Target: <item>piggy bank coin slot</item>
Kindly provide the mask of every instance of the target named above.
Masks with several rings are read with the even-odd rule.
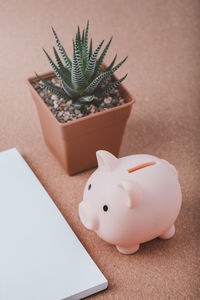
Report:
[[[132,168],[128,169],[128,173],[131,173],[144,168],[147,167],[157,164],[156,163],[155,161],[150,161],[152,162],[147,162]]]

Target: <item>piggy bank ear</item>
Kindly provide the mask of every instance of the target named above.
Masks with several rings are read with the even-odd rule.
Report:
[[[118,188],[119,187],[126,193],[127,197],[126,202],[128,207],[131,209],[137,206],[138,203],[141,196],[140,190],[138,185],[136,183],[126,180],[118,184]]]
[[[117,165],[118,159],[113,155],[107,151],[101,150],[100,150],[96,152],[97,161],[98,163],[98,167],[105,167],[107,170],[112,171]]]

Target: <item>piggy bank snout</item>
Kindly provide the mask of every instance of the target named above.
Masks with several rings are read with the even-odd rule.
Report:
[[[82,201],[79,205],[79,214],[81,221],[86,228],[90,230],[96,231],[98,228],[99,223],[98,220],[97,216],[96,216],[93,208],[89,206],[85,203]]]

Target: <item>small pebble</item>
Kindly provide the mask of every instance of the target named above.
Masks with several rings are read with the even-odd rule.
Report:
[[[118,104],[119,102],[119,100],[115,98],[113,100],[112,98],[112,103],[114,106]]]
[[[44,92],[40,92],[40,96],[43,97],[44,97],[45,93],[44,95]]]
[[[91,113],[95,113],[96,112],[96,108],[92,103],[88,108],[88,109]]]
[[[69,115],[64,115],[63,119],[65,120],[63,121],[66,121],[70,119]]]
[[[74,112],[74,108],[73,107],[69,107],[69,111],[72,115]]]
[[[54,94],[51,96],[52,101],[53,100],[58,100],[58,96]]]
[[[60,117],[64,114],[63,113],[61,110],[58,114],[58,117]]]
[[[67,101],[66,103],[68,107],[72,105],[72,100]]]
[[[52,78],[51,81],[54,85],[56,82],[57,82],[55,78]]]
[[[80,110],[76,109],[74,110],[76,111],[74,111],[76,115],[78,115],[82,112]]]
[[[90,110],[92,114],[96,112],[96,108],[91,108],[91,110]]]
[[[112,102],[112,98],[110,97],[108,97],[104,99],[104,103],[106,104],[110,104]]]

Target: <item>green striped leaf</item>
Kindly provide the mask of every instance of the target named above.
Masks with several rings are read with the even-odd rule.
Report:
[[[112,40],[112,37],[111,37],[108,43],[102,53],[96,64],[95,71],[95,72],[93,73],[98,74],[102,66],[103,61],[108,50]]]
[[[84,68],[88,63],[89,58],[88,43],[88,34],[89,26],[89,22],[88,20],[87,24],[84,37],[83,52],[83,62]]]
[[[105,83],[116,70],[119,69],[120,66],[126,61],[127,57],[124,59],[113,68],[110,70],[108,66],[107,70],[106,68],[106,72],[110,73],[108,74],[110,75],[106,78],[102,80],[101,84],[105,84]]]
[[[62,81],[62,85],[65,92],[69,95],[70,95],[71,98],[77,98],[79,95],[78,91],[77,93],[76,90],[71,88],[65,81]]]
[[[79,25],[78,28],[76,35],[76,44],[80,53],[81,57],[82,55],[82,45],[80,31]]]
[[[106,71],[107,71],[113,68],[113,66],[115,63],[117,56],[117,54],[116,54],[113,60],[109,66],[107,67]]]
[[[104,42],[104,40],[103,40],[96,49],[90,58],[85,72],[87,78],[91,78],[94,73],[95,68],[96,64],[96,60],[99,52]]]
[[[54,46],[53,49],[56,60],[58,66],[61,71],[65,71],[65,68],[56,50]]]
[[[48,54],[44,48],[43,49],[43,50],[46,55],[51,66],[55,73],[58,78],[58,79],[63,80],[62,75],[59,69]]]
[[[59,39],[53,27],[52,28],[52,29],[56,42],[57,45],[63,59],[68,70],[71,71],[72,69],[72,63],[68,56],[69,55],[67,55],[65,50],[61,44]]]
[[[83,72],[84,68],[83,66],[83,62],[81,53],[77,40],[75,44],[74,43],[74,48],[76,59],[78,63],[79,69],[81,71],[83,79],[84,79]]]
[[[128,74],[125,75],[125,76],[118,80],[113,83],[112,83],[108,85],[100,91],[100,95],[103,96],[104,96],[119,85],[127,76]]]
[[[72,64],[72,68],[71,79],[73,85],[75,89],[81,90],[85,85],[85,81],[84,79],[78,63],[75,50],[75,45],[74,47],[74,52]]]
[[[120,66],[127,60],[128,56],[126,57],[119,63],[113,68],[112,69],[112,73],[113,73],[118,69],[119,69]]]
[[[55,48],[56,47],[53,47],[56,60],[58,66],[60,70],[61,76],[62,74],[63,81],[67,83],[70,87],[72,86],[71,79],[71,74],[68,69],[66,69],[62,63],[62,61],[61,61],[59,56]]]
[[[102,73],[94,79],[84,91],[83,94],[84,95],[92,94],[95,90],[100,84],[102,80],[110,75],[109,73],[111,72],[105,72],[103,73]]]
[[[83,49],[85,37],[85,30],[83,28],[81,40],[82,44],[82,49]]]
[[[89,59],[91,57],[92,53],[92,47],[93,49],[92,42],[92,37],[90,41],[89,54]]]
[[[39,83],[37,84],[39,85],[44,88],[45,88],[53,93],[59,97],[59,98],[70,99],[70,97],[63,89],[52,84],[46,80],[44,79],[36,73],[37,78],[44,83],[43,84],[43,85]]]

